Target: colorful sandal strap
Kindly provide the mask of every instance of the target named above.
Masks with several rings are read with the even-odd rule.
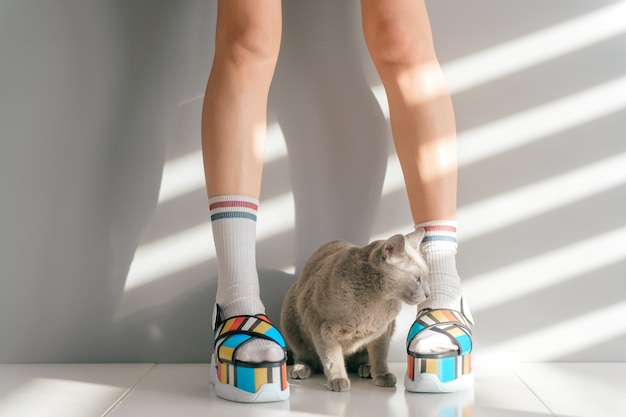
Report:
[[[413,352],[409,351],[409,346],[413,339],[420,333],[426,330],[432,330],[447,335],[453,343],[458,346],[459,351],[453,353],[456,355],[463,355],[472,351],[471,323],[465,315],[455,310],[449,309],[426,309],[419,312],[415,321],[409,331],[407,338],[407,354],[414,356],[428,356],[426,355],[420,355]],[[449,357],[449,354],[444,355]]]
[[[259,338],[272,341],[277,344],[286,352],[286,345],[283,337],[276,327],[272,325],[269,319],[264,315],[258,315],[254,316],[234,316],[222,322],[216,329],[214,334],[215,346],[215,351],[217,358],[220,362],[243,365],[247,363],[235,360],[237,349],[250,340],[254,338]],[[283,362],[287,359],[283,359],[282,361],[269,363],[256,363],[249,365],[254,367],[265,366],[273,366]]]

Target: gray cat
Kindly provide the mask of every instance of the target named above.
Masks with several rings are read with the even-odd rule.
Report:
[[[419,229],[405,236],[398,234],[385,241],[379,240],[362,247],[340,240],[325,243],[307,260],[300,277],[287,292],[281,315],[281,326],[288,348],[293,354],[294,364],[289,371],[289,377],[297,379],[309,378],[311,373],[323,370],[328,380],[328,388],[333,391],[349,391],[350,385],[346,368],[362,377],[372,377],[375,385],[387,387],[395,386],[396,378],[388,369],[387,359],[390,340],[395,324],[395,319],[401,310],[403,302],[414,305],[424,300],[430,294],[426,280],[428,270],[418,248],[424,235],[424,229]]]

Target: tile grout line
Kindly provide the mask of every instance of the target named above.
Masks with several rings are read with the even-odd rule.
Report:
[[[548,411],[553,417],[559,417],[540,396],[530,386],[519,374],[511,364],[508,364],[509,368],[523,385],[535,396],[538,400]]]
[[[122,401],[144,380],[154,369],[158,365],[155,362],[146,373],[126,390],[122,394],[100,417],[105,417],[109,415],[118,406],[119,406]]]

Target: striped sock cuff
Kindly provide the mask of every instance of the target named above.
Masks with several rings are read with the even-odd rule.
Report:
[[[457,234],[456,221],[444,220],[437,220],[421,223],[415,225],[415,229],[423,228],[426,231],[422,243],[436,242],[439,241],[457,243]]]
[[[218,220],[226,218],[246,218],[256,222],[259,202],[259,200],[251,197],[240,195],[222,195],[209,198],[209,209],[212,222]]]

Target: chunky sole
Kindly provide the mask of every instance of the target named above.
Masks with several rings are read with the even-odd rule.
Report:
[[[419,312],[409,332],[407,339],[407,372],[405,376],[405,387],[407,391],[427,393],[451,393],[468,389],[474,387],[474,376],[472,368],[472,353],[471,321],[461,312],[449,309],[424,309]],[[448,336],[451,342],[457,346],[458,351],[452,351],[437,355],[423,355],[408,351],[410,344],[420,333],[429,329]]]
[[[447,393],[456,392],[474,387],[474,375],[471,360],[471,352],[461,356],[450,356],[438,358],[419,358],[408,355],[407,372],[405,375],[405,386],[406,390],[412,392],[435,393]]]
[[[214,362],[214,358],[212,358],[210,369],[210,382],[214,385],[215,391],[217,396],[223,399],[236,402],[249,403],[256,403],[286,401],[290,395],[290,389],[288,385],[284,390],[279,384],[269,383],[261,385],[256,392],[249,392],[234,386],[235,385],[221,383],[218,379],[217,374],[217,367]]]
[[[427,373],[423,373],[416,376],[414,380],[405,375],[405,389],[410,392],[423,393],[451,393],[466,390],[472,388],[474,385],[474,372],[460,376],[453,380],[445,382],[441,382],[437,375]]]

